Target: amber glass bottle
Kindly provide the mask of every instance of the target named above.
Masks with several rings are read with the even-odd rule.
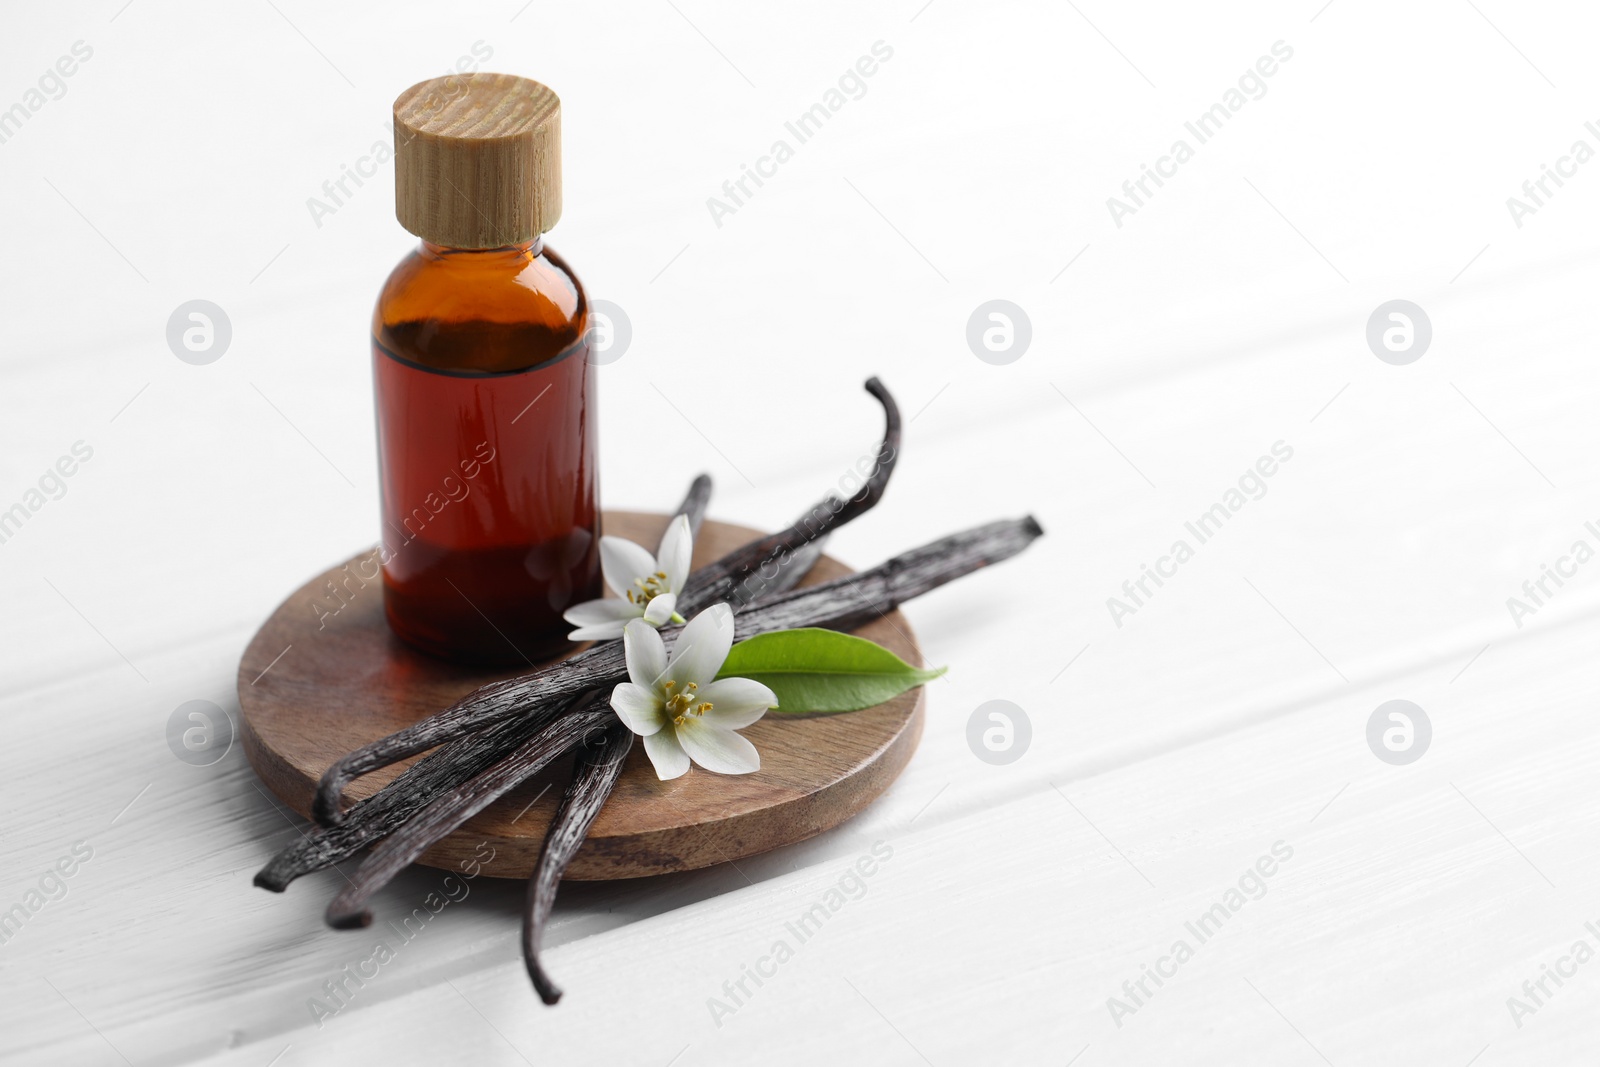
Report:
[[[587,356],[588,302],[578,278],[541,238],[559,215],[559,101],[549,89],[528,79],[482,74],[450,76],[415,85],[395,102],[397,218],[423,242],[395,268],[381,292],[373,318],[373,358],[382,503],[384,600],[389,626],[402,640],[425,651],[463,662],[519,664],[550,656],[565,647],[563,609],[600,594],[593,368]]]

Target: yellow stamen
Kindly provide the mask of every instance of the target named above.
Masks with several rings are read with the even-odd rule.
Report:
[[[639,589],[623,591],[629,602],[643,607],[656,597],[669,591],[666,587],[667,575],[663,571],[658,571],[646,578],[635,578],[634,583]]]
[[[682,692],[671,693],[677,683],[673,680],[667,680],[662,683],[663,688],[669,695],[664,702],[664,709],[676,727],[683,725],[689,716],[699,717],[712,710],[714,705],[707,701],[695,702],[694,694],[698,687],[694,682],[687,683]]]

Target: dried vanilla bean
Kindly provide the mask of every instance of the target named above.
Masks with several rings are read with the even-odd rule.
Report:
[[[255,886],[281,893],[296,879],[354,856],[404,823],[441,792],[456,787],[487,769],[540,728],[542,717],[514,718],[455,740],[424,757],[375,794],[354,804],[335,827],[313,826],[283,848],[254,877]]]
[[[351,780],[517,713],[535,688],[552,699],[588,688],[585,672],[602,675],[595,685],[622,671],[621,642],[606,642],[541,671],[481,687],[435,715],[353,751],[332,764],[323,775],[313,807],[314,816],[326,825],[336,824],[340,817],[340,795]],[[846,502],[830,495],[783,532],[752,541],[691,575],[677,608],[689,615],[718,600],[731,600],[736,607],[748,602],[763,570],[775,566],[780,559],[866,512],[878,502],[897,462],[902,425],[897,404],[882,383],[872,377],[865,387],[885,408],[885,430],[876,463],[863,491]],[[543,688],[577,680],[575,685],[545,694]]]
[[[735,616],[737,633],[747,618],[767,611],[771,629],[829,625],[847,630],[868,622],[911,598],[979,568],[1018,553],[1042,532],[1032,517],[995,523],[936,541],[862,573],[787,594]],[[426,757],[372,797],[350,808],[348,823],[332,829],[317,829],[289,846],[257,876],[257,884],[279,891],[292,879],[354,855],[370,843],[383,837],[436,795],[438,790],[457,784],[443,772],[452,766],[458,752],[485,745],[492,758],[519,742],[548,719],[532,710],[544,703],[535,684],[518,709],[524,714],[511,716],[497,725],[455,742]]]
[[[1018,554],[1044,532],[1032,515],[1013,520],[1000,520],[951,535],[895,557],[872,569],[774,597],[734,616],[736,641],[775,630],[812,627],[849,631],[865,625],[913,599],[965,575]]]
[[[695,477],[685,498],[673,515],[685,515],[688,519],[692,534],[697,538],[704,520],[713,484],[709,474],[701,473]]]
[[[438,796],[373,849],[344,888],[330,901],[325,920],[335,928],[363,927],[370,924],[369,898],[436,843],[505,793],[550,763],[592,732],[602,731],[617,719],[609,706],[609,693],[593,693],[582,708],[544,722],[533,735],[489,769]]]
[[[580,747],[573,776],[544,841],[536,868],[529,882],[525,905],[522,941],[525,964],[535,989],[546,1006],[558,1003],[562,993],[543,970],[539,957],[544,928],[554,904],[559,881],[618,781],[633,743],[633,733],[618,721],[609,728],[600,741]]]
[[[901,443],[901,417],[896,401],[876,377],[867,380],[865,387],[883,405],[886,425],[873,469],[859,494],[844,501],[831,493],[788,528],[749,543],[696,573],[688,591],[679,598],[678,609],[686,618],[717,601],[748,602],[749,594],[740,595],[741,587],[783,556],[855,519],[878,504],[898,459]]]
[[[757,598],[774,596],[793,589],[813,568],[824,552],[828,536],[824,535],[789,552],[781,554],[743,581],[737,591],[737,598],[730,602],[736,611]]]
[[[440,795],[373,849],[349,883],[329,904],[325,920],[337,929],[370,925],[370,897],[435,844],[502,795],[542,769],[558,755],[594,731],[616,723],[609,706],[609,689],[599,688],[584,695],[581,710],[570,711],[547,721],[534,735],[487,771]],[[599,776],[592,781],[583,776],[574,780],[579,790],[593,790],[596,801],[570,848],[574,851],[615,781],[614,777],[602,788]],[[553,900],[554,882],[572,856],[570,851],[555,869],[550,888]],[[559,817],[552,825],[552,832],[564,832],[573,828]]]
[[[314,821],[325,827],[337,826],[346,818],[339,805],[343,790],[349,780],[441,744],[460,738],[462,733],[458,732],[377,762],[352,759],[370,749],[370,745],[337,761],[325,771],[313,800],[312,813]],[[673,514],[688,517],[692,531],[697,533],[704,519],[712,489],[712,480],[708,474],[702,473],[694,478],[684,498]],[[265,887],[280,891],[295,877],[308,872],[295,863],[287,863],[285,870],[286,877],[272,875]],[[258,876],[258,884],[263,884],[259,879],[269,874],[277,863],[277,858]],[[525,737],[513,734],[507,744],[517,744]]]
[[[850,631],[886,613],[904,601],[987,564],[1013,556],[1042,532],[1032,517],[1019,520],[1005,520],[949,537],[892,559],[868,571],[785,594],[735,615],[736,640],[775,630],[812,626]],[[362,749],[345,760],[353,764],[393,749],[401,752],[397,759],[515,716],[529,713],[536,705],[562,702],[584,690],[612,685],[627,675],[622,643],[613,640],[538,671],[483,688],[444,711]],[[678,628],[663,628],[663,635],[672,635]]]

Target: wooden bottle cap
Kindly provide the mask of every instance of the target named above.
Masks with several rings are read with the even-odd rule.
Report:
[[[561,215],[560,100],[551,89],[531,79],[505,74],[451,74],[418,83],[401,94],[394,103],[396,202],[396,218],[406,229],[429,242],[453,248],[492,248],[530,241],[551,228]]]

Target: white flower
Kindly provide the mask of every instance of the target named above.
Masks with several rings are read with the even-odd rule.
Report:
[[[752,743],[734,731],[752,724],[779,701],[770,688],[750,678],[716,678],[731,648],[734,630],[732,610],[725,604],[716,604],[697,615],[679,633],[670,661],[661,635],[644,620],[631,620],[624,629],[625,660],[631,681],[616,685],[610,703],[624,724],[643,738],[644,748],[661,780],[675,779],[688,771],[691,761],[709,770],[730,775],[758,771],[761,759]]]
[[[681,514],[668,525],[655,557],[640,545],[619,537],[603,536],[600,542],[601,565],[606,582],[619,597],[594,600],[574,605],[563,614],[566,621],[579,628],[568,634],[573,641],[612,639],[622,636],[627,621],[641,618],[655,628],[672,621],[683,622],[675,612],[677,596],[688,577],[694,539],[687,518]]]

